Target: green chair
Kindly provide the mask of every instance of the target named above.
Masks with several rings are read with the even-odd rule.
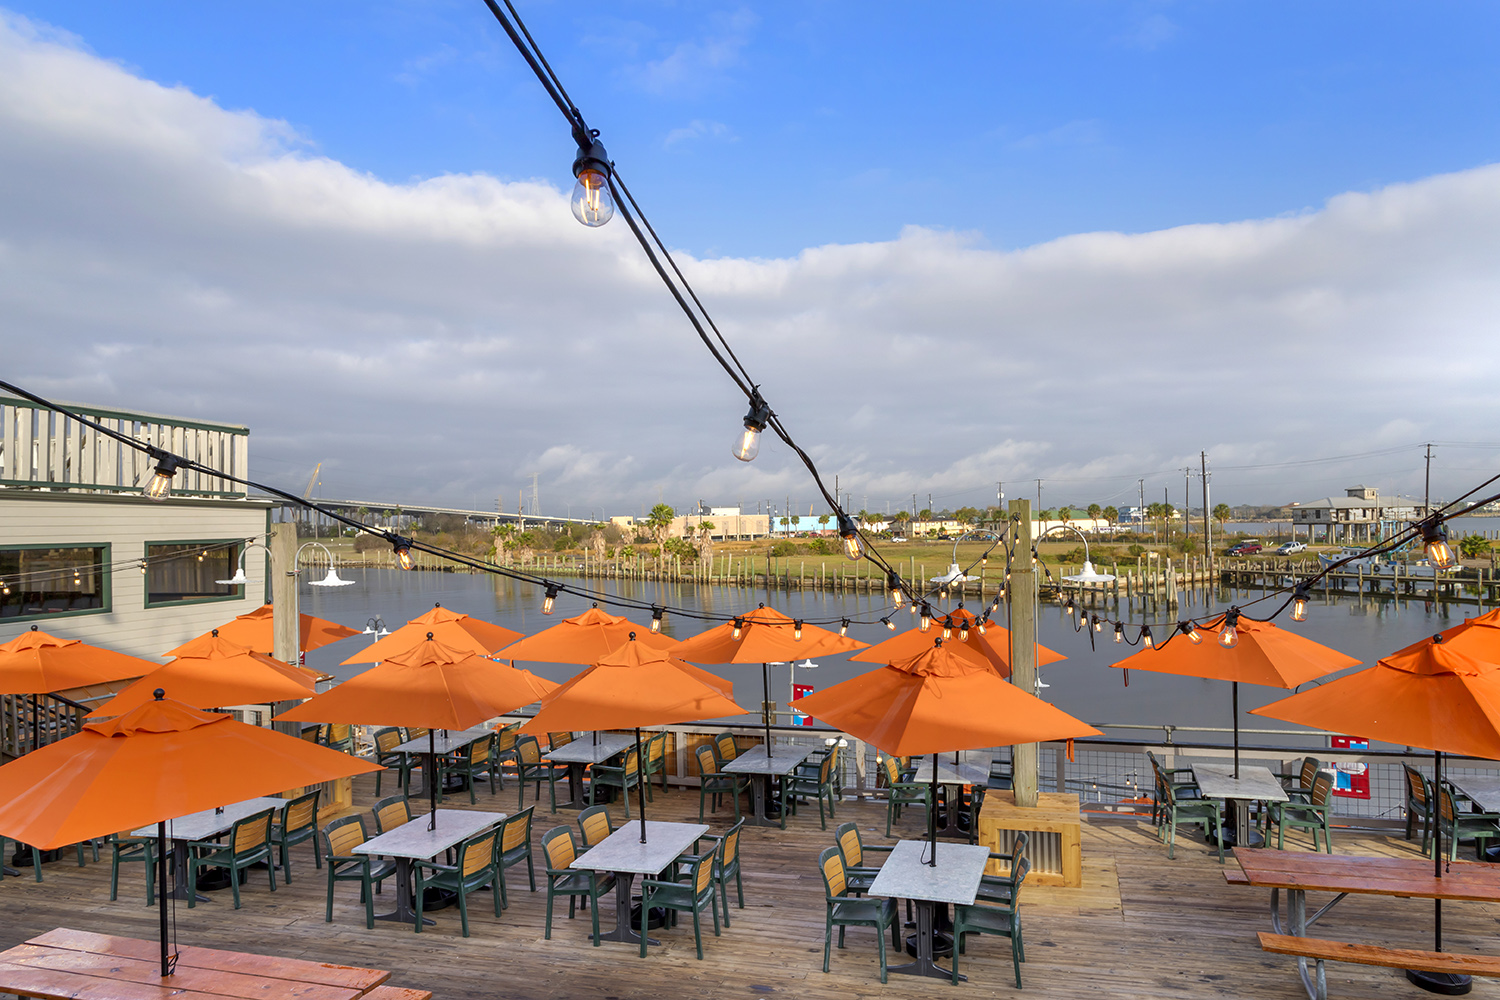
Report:
[[[405,742],[401,730],[395,727],[386,727],[377,730],[374,736],[376,751],[376,761],[382,768],[393,769],[397,772],[398,787],[408,789],[413,758],[408,753],[398,751],[394,748]],[[375,795],[380,795],[382,777],[385,772],[380,770],[376,775]]]
[[[1440,823],[1449,847],[1449,860],[1456,860],[1459,841],[1475,840],[1477,858],[1484,861],[1486,844],[1491,840],[1500,839],[1500,813],[1468,812],[1456,812],[1453,796],[1450,788],[1445,787],[1440,796]]]
[[[374,927],[373,891],[386,879],[396,875],[397,865],[389,859],[377,859],[370,855],[355,853],[353,849],[369,839],[363,817],[358,815],[349,815],[331,822],[321,832],[324,850],[328,863],[327,901],[324,922],[333,922],[334,884],[339,881],[358,881],[361,887],[360,902],[365,905],[367,929]]]
[[[879,867],[866,864],[866,852],[890,852],[894,848],[890,846],[864,846],[856,824],[850,821],[836,826],[835,837],[842,862],[849,891],[856,895],[863,895],[880,871]]]
[[[1289,793],[1297,793],[1306,796],[1310,795],[1313,783],[1318,773],[1323,768],[1321,762],[1316,758],[1309,756],[1303,758],[1296,769],[1286,772],[1279,772],[1275,775],[1280,781],[1284,789]]]
[[[528,781],[535,781],[535,801],[540,802],[540,787],[543,780],[548,783],[552,813],[557,811],[556,782],[559,777],[566,777],[569,766],[544,760],[539,742],[535,736],[523,735],[516,740],[516,773],[519,787],[518,808],[524,805],[525,786]]]
[[[1011,853],[990,852],[990,861],[1005,861],[1010,870],[1009,874],[1002,876],[983,875],[975,900],[1009,905],[1013,898],[1015,882],[1014,873],[1024,861],[1029,869],[1030,862],[1027,854],[1029,843],[1029,834],[1025,831],[1016,833]]]
[[[227,844],[211,841],[188,841],[188,904],[190,909],[196,906],[198,871],[206,867],[221,867],[229,870],[235,910],[241,908],[239,872],[263,861],[267,867],[271,892],[276,891],[275,861],[272,850],[270,831],[274,809],[267,809],[235,822],[231,828]]]
[[[35,882],[43,882],[43,875],[41,867],[41,852],[31,848],[31,862],[34,872]],[[7,838],[0,837],[0,880],[4,877],[4,856],[7,852]],[[19,847],[26,846],[19,841],[10,841]],[[13,871],[13,875],[20,874]]]
[[[324,726],[320,731],[320,742],[332,749],[351,754],[354,752],[354,738],[353,729],[350,724],[330,724]]]
[[[410,802],[405,794],[390,796],[376,802],[372,809],[377,834],[387,833],[412,820]]]
[[[823,758],[815,776],[793,775],[783,795],[785,802],[795,809],[800,796],[812,796],[817,799],[820,815],[820,828],[826,831],[826,818],[835,816],[834,768],[837,762],[837,753],[832,753]],[[825,799],[828,807],[825,817],[824,806]]]
[[[495,917],[499,917],[502,911],[501,882],[497,861],[497,830],[492,827],[461,842],[454,850],[455,859],[452,865],[422,860],[413,862],[415,885],[415,932],[421,933],[425,922],[422,915],[425,889],[435,888],[456,894],[461,918],[462,937],[470,937],[466,901],[468,893],[488,887],[492,894]]]
[[[592,848],[608,837],[614,830],[613,823],[606,806],[599,805],[586,807],[579,815],[578,820],[582,845],[585,850]]]
[[[1277,850],[1283,848],[1286,827],[1305,828],[1311,830],[1313,851],[1318,851],[1318,832],[1322,831],[1326,852],[1332,854],[1331,835],[1329,825],[1329,816],[1331,809],[1333,778],[1328,772],[1320,771],[1315,779],[1307,801],[1290,801],[1271,804],[1269,821],[1277,826],[1278,836]]]
[[[723,835],[705,834],[698,840],[714,842],[714,849],[704,854],[684,854],[677,858],[679,877],[683,871],[680,866],[697,861],[700,856],[712,858],[711,870],[714,882],[720,887],[724,927],[730,927],[728,895],[728,882],[732,879],[736,885],[738,908],[744,909],[744,900],[739,849],[740,837],[745,821],[739,821]]]
[[[902,771],[896,758],[884,755],[881,760],[886,778],[887,800],[887,837],[891,836],[891,827],[894,819],[899,819],[902,808],[908,806],[922,806],[924,827],[928,812],[932,808],[930,784],[910,781],[915,769]]]
[[[156,843],[155,837],[133,837],[128,835],[113,834],[106,841],[111,851],[111,866],[110,901],[117,900],[120,864],[125,863],[144,862],[146,881],[146,906],[154,906],[157,870]],[[0,850],[4,842],[0,841]]]
[[[966,953],[966,938],[972,934],[995,934],[1010,937],[1017,989],[1021,988],[1020,964],[1025,960],[1018,906],[1019,889],[1030,869],[1030,861],[1023,858],[1013,868],[1010,880],[1008,905],[962,904],[954,906],[953,929],[954,952],[952,956],[952,981],[955,985],[959,982],[958,955]]]
[[[876,929],[879,952],[880,982],[887,983],[887,960],[884,936],[886,929],[890,929],[893,947],[900,948],[900,927],[894,900],[887,898],[857,898],[850,894],[846,876],[838,847],[830,847],[823,850],[818,858],[825,889],[826,911],[824,959],[823,972],[829,972],[833,927],[839,927],[838,948],[845,948],[845,929],[850,926],[868,926]]]
[[[700,916],[703,908],[707,907],[712,912],[715,937],[720,935],[720,931],[713,873],[713,859],[716,851],[696,857],[689,865],[682,882],[644,878],[641,882],[643,916],[653,907],[661,907],[675,912],[690,911],[693,917],[693,927],[698,960],[703,960]],[[643,928],[640,937],[640,957],[646,957],[648,937]]]
[[[588,793],[589,805],[594,805],[597,790],[601,787],[617,788],[621,791],[626,819],[630,819],[630,791],[638,786],[641,780],[638,748],[632,745],[625,753],[623,763],[618,768],[598,764],[592,765]]]
[[[733,802],[736,823],[740,821],[740,792],[744,786],[741,777],[736,774],[721,772],[719,758],[710,745],[701,745],[695,749],[700,779],[700,822],[704,821],[704,804],[707,799],[715,813],[723,795],[728,794]]]
[[[574,741],[575,738],[573,732],[548,732],[549,749],[555,750],[567,745]]]
[[[537,892],[531,841],[531,832],[535,805],[506,818],[497,828],[500,838],[498,850],[499,879],[502,907],[508,907],[508,898],[504,870],[523,861],[527,864],[530,891]]]
[[[653,774],[659,775],[661,788],[665,795],[667,791],[666,760],[667,733],[663,732],[651,736],[645,743],[645,759],[643,765],[643,778],[647,784],[648,798],[652,798],[650,779]]]
[[[726,731],[715,735],[712,741],[713,748],[718,757],[721,766],[737,758],[740,752],[734,735]]]
[[[557,826],[546,832],[541,839],[546,863],[547,895],[544,939],[550,940],[554,897],[567,896],[569,901],[569,920],[573,919],[578,898],[582,896],[589,905],[592,921],[592,939],[596,948],[600,943],[598,912],[598,900],[616,887],[613,873],[601,873],[583,869],[569,868],[577,856],[572,834],[566,826]]]
[[[1206,835],[1215,839],[1220,863],[1224,861],[1222,837],[1218,835],[1222,825],[1220,801],[1213,799],[1178,799],[1176,791],[1169,781],[1157,780],[1157,795],[1161,811],[1161,822],[1158,827],[1159,839],[1165,836],[1169,846],[1169,859],[1175,859],[1175,834],[1180,825],[1203,826]]]
[[[1432,834],[1432,805],[1434,800],[1431,783],[1421,772],[1403,763],[1407,787],[1405,840],[1412,841],[1420,823],[1422,838],[1422,851],[1425,857],[1429,852],[1428,843]]]
[[[496,794],[496,780],[500,770],[495,758],[496,737],[492,734],[468,745],[457,757],[438,759],[438,801],[442,803],[444,795],[443,788],[448,775],[464,777],[472,805],[477,803],[475,788],[478,778],[488,777],[492,795]]]
[[[1164,820],[1165,812],[1162,807],[1161,788],[1164,783],[1170,785],[1175,798],[1196,799],[1203,797],[1190,768],[1165,768],[1152,751],[1145,752],[1152,769],[1154,778],[1152,806],[1152,822],[1159,827]]]
[[[312,840],[315,865],[318,869],[322,868],[321,852],[317,834],[318,806],[321,792],[321,788],[291,800],[280,809],[279,822],[273,821],[271,832],[271,842],[279,848],[281,866],[285,881],[289,886],[292,882],[289,861],[289,847],[308,840]]]

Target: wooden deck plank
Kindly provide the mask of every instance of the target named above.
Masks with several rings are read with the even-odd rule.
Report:
[[[170,982],[172,987],[205,994],[249,1000],[352,1000],[365,992],[359,989],[301,982],[233,972],[184,966],[180,961]],[[6,963],[31,968],[121,979],[158,986],[163,985],[158,959],[142,960],[120,955],[109,955],[32,945],[19,945],[0,956]]]
[[[1259,932],[1258,937],[1264,950],[1271,953],[1393,968],[1494,977],[1500,975],[1500,959],[1492,956],[1464,955],[1407,949],[1394,949],[1354,943]]]

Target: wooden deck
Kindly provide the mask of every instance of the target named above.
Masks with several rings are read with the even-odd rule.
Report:
[[[262,872],[245,883],[243,910],[233,911],[227,891],[194,909],[178,903],[175,915],[180,943],[392,970],[392,982],[433,991],[437,1000],[523,1000],[582,997],[616,1000],[784,995],[799,998],[1002,996],[1013,992],[1008,941],[974,937],[960,969],[970,977],[965,985],[895,976],[886,987],[878,982],[873,931],[850,929],[848,950],[834,950],[830,975],[820,971],[824,909],[815,856],[833,840],[804,809],[787,830],[747,828],[743,844],[746,907],[720,939],[707,934],[704,962],[695,960],[690,924],[665,930],[645,961],[624,944],[589,945],[587,919],[567,920],[563,905],[550,942],[542,939],[545,893],[531,894],[511,869],[511,907],[496,920],[485,897],[471,897],[471,939],[461,938],[456,909],[437,911],[437,925],[417,936],[408,925],[381,923],[366,931],[356,885],[338,885],[333,924],[323,922],[326,879],[313,868],[310,844],[294,849],[294,884],[269,892]],[[1255,933],[1269,928],[1267,891],[1227,885],[1214,853],[1188,835],[1180,837],[1174,863],[1144,821],[1094,815],[1083,829],[1084,887],[1075,889],[1028,886],[1021,896],[1028,960],[1021,968],[1026,991],[1051,998],[1215,997],[1302,998],[1293,959],[1261,953]],[[0,949],[60,926],[141,938],[156,937],[156,910],[146,908],[140,865],[124,867],[119,901],[108,902],[108,857],[79,869],[69,855],[44,867],[45,882],[36,884],[29,873],[0,882]],[[1431,948],[1431,901],[1350,897],[1316,926],[1320,937],[1422,949]],[[1445,944],[1450,951],[1496,955],[1500,908],[1482,903],[1445,903]],[[1394,970],[1330,964],[1331,997],[1425,997]],[[1335,833],[1338,852],[1415,857],[1415,847],[1395,838]],[[884,842],[884,803],[849,801],[839,806],[838,820],[856,820],[870,843]],[[652,819],[696,820],[697,793],[678,789],[651,804]],[[576,826],[574,810],[542,811],[533,827],[536,838],[556,823]],[[513,811],[514,785],[494,797],[481,789],[477,809]],[[367,809],[372,800],[373,778],[356,780],[355,803]],[[1500,983],[1476,979],[1473,997],[1500,996]],[[377,897],[377,912],[390,908],[394,889]],[[919,836],[915,820],[903,820],[900,834]],[[445,807],[467,808],[466,795],[446,800]],[[613,909],[601,913],[601,926],[613,926]],[[723,810],[712,822],[719,831],[727,826]]]

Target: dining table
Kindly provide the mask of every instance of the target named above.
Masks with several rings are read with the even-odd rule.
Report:
[[[429,796],[431,787],[429,782],[436,780],[436,758],[464,749],[481,739],[494,735],[492,730],[480,728],[458,731],[438,731],[406,741],[394,747],[392,752],[407,754],[418,754],[423,757],[422,774],[422,783],[419,796]]]
[[[990,778],[990,766],[946,759],[939,759],[936,783],[949,791],[944,825],[937,829],[938,834],[968,837],[969,831],[960,824],[966,814],[962,802],[964,786],[983,788],[988,786]],[[930,758],[918,764],[910,781],[915,784],[930,785],[933,780],[933,766]]]
[[[654,876],[672,867],[679,856],[686,852],[710,829],[709,825],[658,821],[629,820],[602,841],[574,859],[570,868],[614,873],[616,877],[616,926],[613,931],[599,934],[599,941],[639,942],[646,929],[647,916],[643,909],[641,916],[641,929],[638,934],[631,926],[632,888],[636,875]],[[647,937],[647,944],[659,944],[658,940]]]
[[[560,747],[546,752],[544,756],[550,762],[568,764],[568,779],[570,794],[569,805],[580,808],[584,806],[584,769],[586,765],[599,764],[624,751],[634,744],[634,738],[632,734],[597,733],[572,741]]]
[[[1224,799],[1231,814],[1231,826],[1225,830],[1213,832],[1214,836],[1225,836],[1224,846],[1256,847],[1263,842],[1263,837],[1255,829],[1250,817],[1250,802],[1289,802],[1286,791],[1270,768],[1258,765],[1240,764],[1236,777],[1234,764],[1200,763],[1190,765],[1203,798]]]
[[[910,900],[915,904],[917,923],[915,946],[916,962],[887,969],[889,973],[951,979],[954,973],[935,964],[936,939],[944,925],[951,926],[947,912],[947,906],[974,904],[990,854],[988,845],[972,845],[944,842],[936,845],[936,865],[932,864],[934,845],[928,841],[901,840],[895,845],[866,892],[870,896]]]
[[[748,821],[755,826],[779,826],[786,829],[785,785],[788,778],[815,750],[811,747],[785,746],[773,747],[769,757],[764,745],[756,745],[741,753],[722,767],[722,772],[743,775],[751,778],[752,808]],[[779,817],[773,818],[768,814],[768,804],[773,801],[771,785],[773,779],[778,780],[783,788],[782,804]]]
[[[396,861],[397,897],[394,911],[374,916],[376,920],[416,923],[412,881],[412,861],[431,859],[469,838],[506,819],[507,813],[457,809],[438,809],[435,813],[420,815],[353,848],[354,853],[375,856],[388,856]],[[423,917],[424,926],[435,923],[429,918]]]
[[[173,885],[168,898],[183,900],[189,899],[187,864],[189,842],[209,840],[229,832],[237,821],[270,809],[279,809],[285,806],[288,800],[277,797],[256,797],[239,802],[174,818],[167,821],[167,835],[171,842]],[[131,837],[154,839],[158,832],[155,824],[132,831]],[[200,893],[196,897],[196,902],[207,902],[211,898]]]

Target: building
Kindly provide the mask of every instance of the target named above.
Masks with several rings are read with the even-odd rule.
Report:
[[[1420,516],[1421,506],[1401,498],[1382,498],[1377,488],[1360,485],[1346,489],[1345,496],[1324,498],[1291,506],[1294,539],[1299,526],[1307,529],[1307,540],[1336,544],[1358,541],[1376,541],[1403,527]]]
[[[140,494],[154,469],[146,456],[67,417],[0,394],[0,643],[34,626],[60,637],[80,640],[158,662],[168,649],[262,605],[268,598],[263,550],[245,561],[248,584],[229,586],[215,582],[233,576],[248,542],[262,539],[269,527],[270,503],[249,499],[241,486],[203,473],[178,471],[170,498],[156,503]],[[69,404],[72,409],[129,437],[155,444],[221,472],[245,478],[248,470],[248,427]]]

